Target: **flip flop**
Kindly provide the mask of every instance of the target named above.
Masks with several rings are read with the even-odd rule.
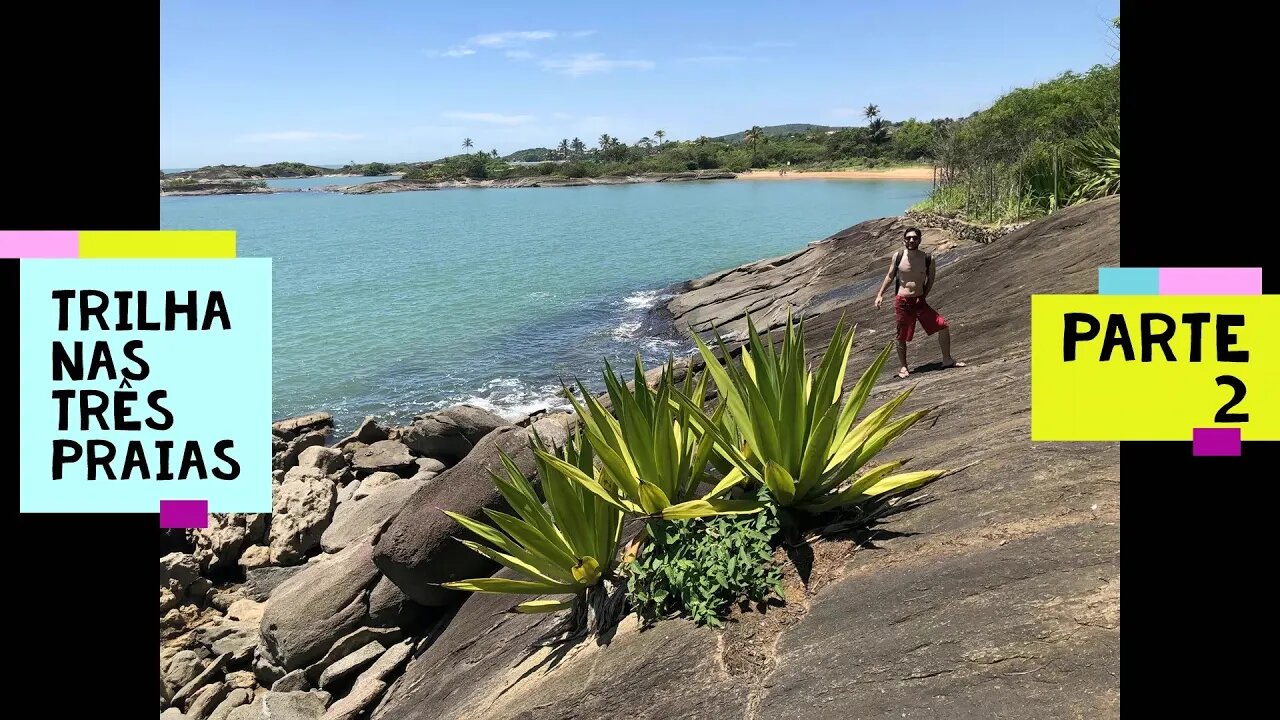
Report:
[[[942,369],[948,369],[956,367],[967,367],[967,363],[960,361],[956,361],[950,364],[946,364],[942,365]]]
[[[897,375],[900,378],[905,379],[910,375],[909,371],[905,369],[900,369]]]

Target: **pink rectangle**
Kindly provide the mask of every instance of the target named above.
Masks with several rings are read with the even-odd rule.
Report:
[[[1206,267],[1208,268],[1159,268],[1159,295],[1262,295],[1262,268],[1226,268]]]
[[[10,259],[35,258],[78,258],[78,231],[0,231],[0,258]]]
[[[204,500],[160,500],[160,528],[175,529],[191,529],[208,527],[208,502]]]
[[[1193,456],[1220,456],[1237,457],[1241,455],[1242,432],[1240,428],[1193,428]]]

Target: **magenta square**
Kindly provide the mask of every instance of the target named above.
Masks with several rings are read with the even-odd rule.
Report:
[[[160,500],[160,528],[179,528],[183,529],[204,528],[208,527],[208,500]]]
[[[1228,456],[1237,457],[1241,455],[1241,428],[1194,428],[1193,433],[1193,456]]]

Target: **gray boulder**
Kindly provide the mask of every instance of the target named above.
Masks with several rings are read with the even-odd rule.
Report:
[[[321,546],[324,552],[337,553],[368,532],[370,528],[381,525],[401,509],[408,498],[417,487],[415,483],[392,476],[392,483],[376,485],[367,496],[354,498],[350,501],[338,505],[331,523],[321,537]],[[361,484],[362,492],[374,478],[385,477],[390,474],[375,474]]]
[[[275,589],[268,601],[260,626],[264,651],[285,671],[307,666],[325,654],[335,640],[364,624],[368,617],[368,595],[381,577],[372,559],[372,542],[382,528],[372,528],[367,535],[322,563],[310,565]]]
[[[471,453],[430,483],[418,484],[375,547],[374,560],[383,572],[412,599],[422,605],[435,606],[450,604],[463,598],[463,594],[433,586],[437,583],[489,575],[495,566],[492,562],[457,542],[454,536],[469,537],[469,533],[440,510],[447,509],[475,519],[486,519],[482,512],[485,507],[510,513],[505,500],[494,486],[490,474],[504,472],[499,452],[505,452],[526,477],[534,478],[536,469],[533,452],[529,446],[529,430],[509,425],[485,435]],[[558,447],[568,435],[568,422],[555,417],[533,425],[550,447]]]
[[[409,448],[404,444],[395,440],[382,440],[356,450],[353,457],[353,465],[356,475],[361,478],[377,472],[390,472],[399,475],[411,475],[417,468]]]
[[[485,435],[500,427],[510,426],[509,422],[497,415],[481,408],[469,405],[461,405],[417,417],[410,426],[391,430],[390,437],[407,445],[415,454],[439,459],[451,464],[459,461],[469,453]]]

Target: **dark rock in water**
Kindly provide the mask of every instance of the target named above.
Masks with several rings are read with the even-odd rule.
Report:
[[[354,434],[357,441],[368,444],[388,439],[388,432],[383,428],[371,416],[365,418]]]
[[[390,483],[376,488],[365,497],[357,497],[348,502],[343,502],[333,514],[333,521],[320,539],[320,546],[326,552],[338,552],[369,532],[369,528],[380,527],[400,511],[407,499],[418,486],[410,480],[397,479]],[[377,475],[371,475],[360,487],[362,492]]]
[[[507,426],[487,434],[463,460],[429,483],[417,485],[376,545],[374,559],[380,569],[413,600],[427,606],[445,605],[462,599],[462,594],[430,585],[439,583],[489,575],[494,567],[491,561],[457,542],[453,536],[463,536],[467,532],[440,510],[447,509],[474,518],[481,518],[484,507],[511,512],[505,501],[494,486],[489,472],[504,472],[499,451],[505,452],[526,477],[535,477],[534,455],[529,446],[529,429]],[[554,447],[568,435],[563,423],[550,417],[541,428],[546,442]]]
[[[390,434],[393,439],[402,442],[417,455],[439,459],[448,464],[456,463],[468,454],[485,435],[500,427],[509,427],[511,424],[499,416],[484,409],[468,405],[459,405],[437,412],[416,417],[413,423],[407,427],[393,429]]]
[[[377,526],[364,538],[323,562],[309,566],[277,588],[268,602],[260,626],[264,649],[286,671],[306,666],[323,656],[335,640],[365,623],[368,615],[368,595],[381,577],[373,562],[371,544],[382,528]]]
[[[749,717],[858,718],[1090,718],[1119,716],[1119,451],[1116,443],[1030,443],[1030,295],[1096,293],[1097,268],[1119,262],[1119,198],[1074,205],[970,252],[961,247],[936,255],[940,271],[929,300],[952,325],[952,353],[969,367],[942,370],[936,339],[923,337],[910,345],[911,378],[902,381],[892,360],[873,387],[867,411],[915,386],[901,413],[941,404],[932,422],[919,425],[887,447],[875,462],[911,457],[910,470],[979,464],[925,488],[906,511],[886,517],[870,551],[836,527],[810,545],[790,568],[785,606],[736,614],[722,631],[695,628],[683,620],[666,620],[641,633],[627,620],[605,646],[531,652],[529,645],[556,618],[504,613],[521,598],[476,594],[469,597],[443,632],[386,692],[372,718],[403,720],[467,717],[481,707],[486,720],[619,717],[696,717],[709,720]],[[838,234],[812,257],[725,274],[725,287],[709,281],[700,291],[712,307],[686,302],[680,312],[731,328],[748,306],[775,320],[790,300],[807,316],[806,336],[810,362],[821,355],[842,312],[858,329],[844,386],[846,392],[893,337],[893,314],[873,307],[874,294],[901,239],[901,223],[872,220]],[[798,262],[810,263],[807,276],[788,279]],[[924,228],[926,241],[947,242],[935,229]],[[745,274],[771,293],[749,289]]]
[[[324,411],[303,416],[279,421],[272,424],[273,433],[287,440],[292,439],[306,432],[325,429],[333,426],[332,415]]]
[[[417,468],[409,448],[404,444],[395,440],[383,440],[359,449],[354,453],[353,464],[357,476],[362,477],[378,472],[390,472],[406,476],[411,475]]]

